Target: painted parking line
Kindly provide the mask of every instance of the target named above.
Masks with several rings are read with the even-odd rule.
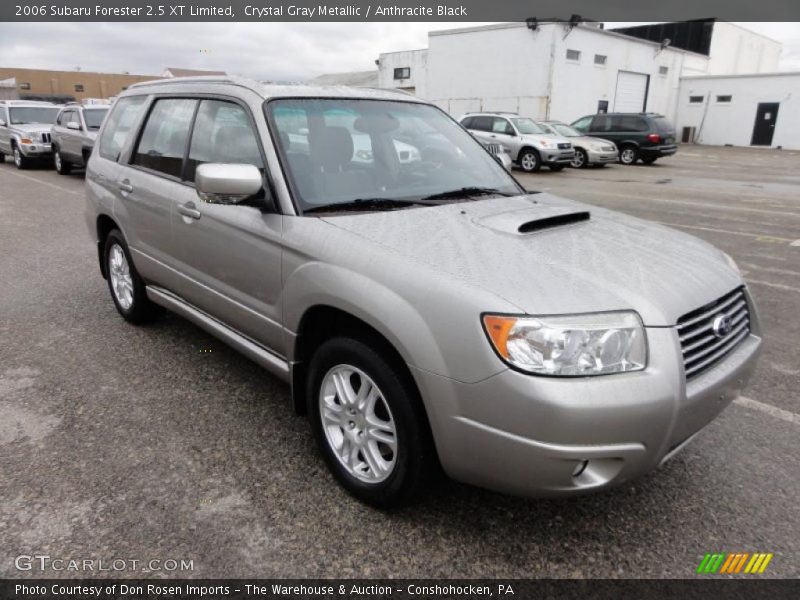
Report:
[[[621,202],[635,201],[646,202],[656,202],[664,204],[679,205],[687,206],[695,208],[707,208],[717,210],[750,212],[754,213],[786,217],[800,218],[800,211],[790,211],[770,210],[740,206],[729,204],[718,204],[703,202],[699,202],[675,200],[662,198],[626,195],[622,196],[619,192],[607,192],[596,190],[590,190],[584,192],[589,195],[610,197]],[[754,197],[753,200],[757,200],[760,198]]]
[[[783,244],[795,246],[793,238],[789,238],[744,232],[735,231],[717,228],[693,225],[686,225],[669,222],[659,221],[655,221],[661,224],[672,227],[707,231],[732,235],[736,235],[750,237],[762,242]],[[800,248],[800,243],[796,245]]]
[[[83,191],[74,191],[66,189],[61,186],[33,177],[11,170],[4,169],[0,169],[0,173],[13,176],[44,185],[58,190],[61,192],[83,197],[84,195]]]
[[[750,398],[745,396],[739,396],[734,400],[734,404],[750,409],[758,411],[776,418],[796,425],[800,425],[800,414],[785,410]]]
[[[748,284],[755,284],[782,290],[785,291],[790,291],[800,293],[800,288],[783,284],[768,282],[761,280],[757,280],[747,277],[746,280]]]

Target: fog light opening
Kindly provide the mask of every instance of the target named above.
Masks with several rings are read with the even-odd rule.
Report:
[[[572,473],[572,477],[578,477],[585,471],[588,466],[589,462],[588,460],[583,460],[578,462],[575,468]]]

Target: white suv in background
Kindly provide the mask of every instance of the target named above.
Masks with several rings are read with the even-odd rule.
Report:
[[[536,172],[544,165],[555,171],[559,171],[571,164],[575,154],[572,144],[568,139],[551,134],[538,125],[534,120],[514,113],[469,113],[460,118],[460,123],[481,141],[500,144],[522,170],[528,172]]]

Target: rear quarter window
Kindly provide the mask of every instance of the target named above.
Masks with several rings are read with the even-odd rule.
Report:
[[[658,131],[662,133],[671,133],[675,131],[674,127],[671,122],[667,119],[663,117],[659,117],[653,119],[653,120]]]

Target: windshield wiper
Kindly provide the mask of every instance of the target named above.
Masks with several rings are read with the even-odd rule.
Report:
[[[431,195],[424,198],[421,200],[433,200],[450,199],[467,198],[472,196],[489,195],[497,195],[505,197],[508,197],[512,195],[500,191],[495,188],[473,187],[464,187],[457,189],[451,190]]]
[[[431,205],[428,203],[417,200],[408,200],[377,197],[373,198],[361,198],[350,201],[339,203],[332,203],[312,207],[304,210],[304,214],[319,212],[354,211],[378,209],[384,209],[388,210],[416,205]]]

